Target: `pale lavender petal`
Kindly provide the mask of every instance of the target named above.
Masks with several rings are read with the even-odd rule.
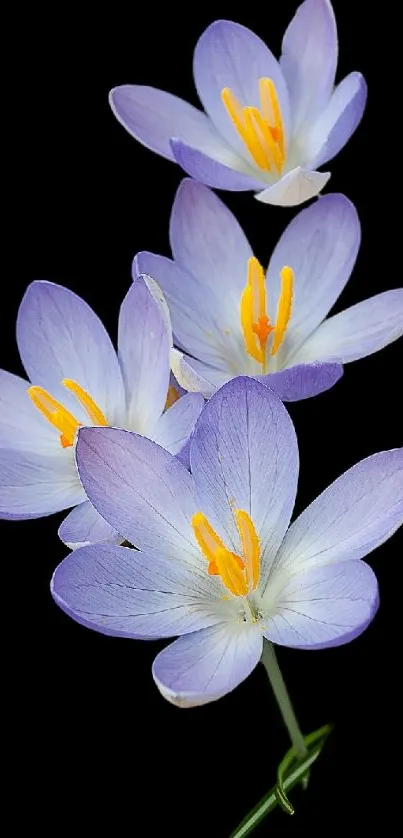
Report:
[[[116,354],[107,332],[98,317],[83,300],[67,288],[46,281],[35,281],[28,288],[21,303],[17,320],[17,339],[22,361],[29,377],[33,384],[42,386],[68,406],[79,420],[88,422],[88,418],[69,391],[60,384],[65,377],[74,380],[90,394],[111,424],[122,421],[125,402],[122,377]]]
[[[170,93],[149,86],[123,85],[112,90],[110,94],[110,105],[115,116],[128,132],[148,148],[171,160],[175,159],[169,142],[172,137],[178,138],[193,146],[203,148],[206,152],[221,155],[231,154],[225,142],[220,136],[209,118],[203,112]]]
[[[329,171],[324,173],[310,170],[300,167],[293,169],[278,180],[272,185],[259,192],[255,196],[258,201],[277,206],[296,206],[318,195],[327,183],[330,177]]]
[[[283,266],[290,265],[294,272],[294,293],[291,316],[284,341],[278,353],[279,363],[282,368],[294,365],[294,356],[297,350],[325,317],[337,299],[349,279],[359,249],[361,233],[359,219],[354,206],[345,196],[338,194],[327,194],[299,213],[287,227],[274,250],[267,273],[268,312],[276,312],[280,286],[280,272]]]
[[[60,449],[59,435],[34,406],[27,393],[30,382],[0,369],[0,448],[20,449],[29,450],[35,453],[58,453]]]
[[[403,288],[384,292],[355,305],[324,321],[300,349],[295,357],[299,361],[324,360],[337,359],[345,363],[365,357],[385,347],[403,335]]]
[[[307,569],[313,566],[361,559],[389,538],[403,522],[403,447],[373,455],[361,461],[346,472],[325,490],[297,519],[288,530],[276,560],[276,566]]]
[[[0,517],[7,519],[25,519],[45,516],[81,503],[86,497],[78,479],[72,449],[64,449],[60,448],[60,452],[53,454],[46,454],[35,451],[0,449]]]
[[[56,569],[51,584],[52,595],[59,606],[76,621],[99,632],[110,635],[133,638],[168,637],[201,629],[221,622],[225,613],[225,603],[209,599],[208,578],[204,589],[199,577],[194,575],[190,569],[154,556],[127,548],[102,544],[75,549]]]
[[[203,396],[199,393],[188,393],[176,401],[169,409],[165,411],[159,419],[155,427],[151,438],[159,445],[167,450],[172,454],[177,454],[184,446],[188,440],[204,405],[204,401]]]
[[[162,695],[170,702],[180,707],[189,707],[202,705],[215,700],[230,692],[249,676],[259,661],[262,653],[262,634],[256,626],[243,624],[239,625],[226,623],[208,628],[180,638],[159,653],[154,661],[153,668],[153,676],[156,684]]]
[[[109,428],[84,428],[78,433],[77,460],[80,477],[89,499],[104,518],[129,542],[142,550],[154,552],[178,562],[195,562],[205,570],[205,562],[196,545],[190,522],[191,517],[197,509],[195,498],[193,478],[175,457],[147,438],[126,431]]]
[[[176,378],[180,382],[181,386],[190,392],[200,392],[206,399],[210,398],[218,387],[230,380],[230,376],[223,372],[189,357],[175,349],[171,349],[171,366]]]
[[[327,104],[333,90],[338,54],[337,30],[334,13],[329,0],[306,0],[298,8],[286,31],[283,39],[280,65],[288,87],[294,135],[306,126],[310,126]]]
[[[267,574],[288,526],[294,504],[298,477],[298,450],[294,427],[282,403],[271,390],[252,378],[239,377],[224,385],[207,403],[197,423],[191,443],[190,461],[200,507],[229,548],[240,554],[240,540],[233,513],[234,508],[245,510],[250,515],[260,540],[262,555],[262,579]]]
[[[360,73],[354,72],[348,76],[337,86],[327,107],[314,125],[305,145],[305,152],[313,168],[322,166],[337,155],[347,142],[360,123],[366,103],[367,95],[367,86],[364,78]]]
[[[247,165],[234,153],[232,157],[228,154],[220,156],[220,160],[208,152],[205,146],[200,149],[183,141],[176,137],[171,140],[171,146],[174,158],[187,174],[204,184],[214,188],[235,191],[261,190],[265,185],[263,180],[258,179],[259,171],[251,169],[250,174],[246,173]]]
[[[281,371],[267,375],[256,376],[257,380],[265,384],[283,401],[297,401],[315,396],[331,388],[343,376],[343,367],[337,363],[308,363],[297,365]]]
[[[342,645],[352,640],[363,632],[375,616],[379,602],[378,587],[375,575],[370,567],[362,561],[353,561],[347,563],[343,562],[314,568],[292,577],[279,595],[274,615],[268,620],[265,636],[274,643],[295,648],[308,649],[319,649]],[[269,585],[267,593],[271,593]]]
[[[194,57],[194,75],[197,91],[204,107],[221,135],[243,156],[252,163],[245,146],[235,128],[221,100],[221,91],[228,86],[237,98],[241,106],[260,106],[259,91],[259,78],[270,78],[275,84],[280,103],[284,125],[287,133],[289,121],[289,103],[287,87],[278,62],[263,41],[245,26],[226,20],[216,20],[204,31],[196,45]]]
[[[190,274],[198,279],[206,293],[211,292],[215,295],[220,294],[220,316],[225,320],[233,318],[239,326],[239,312],[240,296],[246,284],[248,259],[253,255],[250,245],[236,218],[219,198],[209,189],[196,181],[186,178],[179,185],[172,209],[170,224],[170,239],[173,256],[176,262]]]
[[[85,501],[74,508],[64,520],[59,528],[58,534],[61,540],[72,550],[88,545],[101,542],[105,542],[115,544],[119,544],[123,540],[116,530],[105,521],[89,501]]]
[[[160,306],[148,288],[143,278],[139,277],[131,286],[121,306],[119,317],[118,337],[119,357],[127,395],[128,417],[127,423],[130,429],[150,437],[165,407],[170,377],[170,365],[169,356],[172,339]]]

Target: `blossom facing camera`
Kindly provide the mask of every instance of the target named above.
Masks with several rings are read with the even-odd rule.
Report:
[[[49,282],[33,282],[27,289],[18,313],[17,338],[21,359],[30,381],[0,370],[0,518],[23,519],[40,517],[75,506],[58,530],[61,538],[71,549],[85,543],[121,540],[120,535],[100,516],[87,499],[77,472],[75,453],[78,428],[91,425],[126,428],[151,437],[174,454],[182,452],[203,404],[202,395],[189,394],[178,399],[170,384],[169,356],[172,339],[166,305],[155,284],[147,278],[139,278],[131,287],[122,304],[119,315],[118,356],[103,325],[91,308],[79,297],[68,289]]]
[[[77,622],[102,633],[129,638],[179,638],[157,655],[153,665],[153,678],[164,697],[182,707],[208,703],[231,691],[251,673],[261,658],[264,637],[274,643],[300,649],[320,649],[344,644],[359,635],[372,620],[378,606],[378,587],[374,573],[362,559],[392,535],[403,521],[403,448],[379,453],[357,464],[332,484],[289,526],[295,499],[298,475],[298,448],[293,424],[281,400],[268,388],[252,378],[240,377],[223,386],[205,405],[190,441],[191,473],[173,456],[149,439],[111,428],[84,428],[78,433],[77,458],[80,477],[90,500],[107,521],[131,543],[135,540],[139,551],[113,545],[81,548],[68,556],[56,569],[51,586],[56,603]]]
[[[178,163],[187,174],[210,187],[229,190],[253,190],[260,202],[288,206],[297,205],[319,194],[329,179],[331,173],[316,171],[338,154],[355,130],[361,119],[366,101],[366,82],[360,73],[352,72],[335,87],[338,49],[336,22],[330,0],[306,0],[299,7],[284,35],[279,62],[260,38],[240,24],[224,20],[215,21],[202,34],[195,48],[193,67],[195,84],[204,112],[169,93],[148,86],[126,85],[116,87],[110,94],[110,104],[116,117],[132,136],[157,153]]]
[[[354,205],[342,194],[327,194],[300,212],[287,227],[274,250],[266,273],[256,258],[236,218],[212,191],[195,181],[184,179],[178,189],[171,212],[170,237],[173,260],[147,252],[138,253],[133,262],[133,276],[149,273],[160,285],[169,304],[175,343],[182,351],[172,351],[172,368],[179,382],[188,391],[201,391],[207,398],[221,385],[237,375],[248,375],[260,378],[285,401],[293,401],[316,395],[334,385],[342,374],[343,364],[372,354],[403,335],[403,289],[391,289],[357,304],[334,316],[326,317],[348,281],[356,260],[361,238],[360,224]]]

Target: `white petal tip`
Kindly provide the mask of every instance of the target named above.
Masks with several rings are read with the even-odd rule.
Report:
[[[299,168],[296,168],[287,174],[271,187],[260,192],[255,195],[256,199],[263,203],[279,206],[297,206],[312,198],[317,196],[330,179],[331,172],[324,172],[310,171]]]

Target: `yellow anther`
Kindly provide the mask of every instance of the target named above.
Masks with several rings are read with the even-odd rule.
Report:
[[[165,410],[166,410],[172,406],[180,397],[180,395],[177,389],[174,385],[170,385],[168,389],[166,401],[165,406]]]
[[[90,419],[93,424],[107,427],[108,423],[103,413],[89,394],[78,384],[74,381],[69,379],[63,379],[62,384],[74,394],[76,398],[85,410]]]
[[[255,590],[259,580],[260,570],[260,548],[259,539],[250,516],[243,510],[233,510],[240,537],[242,557],[228,549],[211,525],[206,516],[200,512],[195,513],[192,518],[192,524],[195,536],[202,553],[208,562],[208,574],[213,575],[218,575],[227,589],[235,596],[246,597],[251,590]]]
[[[247,105],[243,108],[231,89],[226,86],[221,92],[222,101],[231,120],[256,165],[261,169],[268,172],[275,169],[280,175],[284,167],[286,153],[284,128],[279,100],[275,86],[272,80],[268,78],[260,78],[259,83],[260,109],[254,106]]]
[[[265,372],[266,360],[266,346],[269,335],[273,329],[266,312],[266,288],[264,271],[259,262],[254,256],[248,260],[247,283],[241,297],[240,308],[240,317],[247,353],[260,364]]]
[[[248,579],[248,583],[254,591],[258,584],[260,576],[260,542],[252,520],[247,512],[243,510],[238,509],[234,511],[235,519],[238,529],[242,549],[242,553],[246,568]]]
[[[65,408],[63,404],[51,396],[46,390],[41,387],[35,385],[28,388],[27,392],[36,408],[40,410],[45,417],[60,433],[60,443],[64,449],[73,445],[77,431],[81,424],[72,413]],[[62,382],[67,389],[73,392],[79,402],[84,408],[92,424],[106,426],[108,423],[104,415],[92,398],[82,387],[75,382],[69,379],[64,379]]]
[[[294,278],[294,273],[291,267],[287,266],[282,268],[280,275],[281,277],[281,289],[278,304],[276,321],[274,329],[274,335],[271,350],[271,355],[275,355],[283,342],[288,324],[291,316],[293,296]]]

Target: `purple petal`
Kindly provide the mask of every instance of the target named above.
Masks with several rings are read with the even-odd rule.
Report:
[[[315,396],[331,388],[343,376],[343,367],[336,363],[310,363],[306,364],[299,364],[279,372],[255,377],[267,386],[283,401],[297,401]]]
[[[66,449],[54,454],[47,454],[26,450],[10,450],[2,448],[0,452],[0,518],[11,519],[25,519],[45,516],[81,503],[86,497],[79,481],[71,449]]]
[[[156,425],[164,409],[168,390],[170,375],[170,365],[169,358],[172,339],[161,308],[148,288],[143,278],[139,277],[132,285],[127,294],[120,309],[118,335],[119,359],[124,379],[128,405],[128,426],[139,433],[151,436]]]
[[[171,349],[171,366],[174,373],[181,386],[191,392],[200,392],[206,399],[210,398],[218,387],[230,380],[230,376],[223,372],[187,356],[175,349]]]
[[[60,443],[54,428],[47,422],[42,414],[34,406],[27,393],[30,382],[0,369],[0,447],[3,448],[28,450],[38,454],[42,453],[57,454],[60,449]]]
[[[167,450],[172,454],[177,454],[184,446],[188,440],[204,405],[204,401],[203,396],[199,393],[188,393],[180,398],[167,410],[162,415],[158,421],[153,431],[152,438],[156,443]]]
[[[261,191],[255,196],[258,201],[268,204],[279,206],[296,206],[318,195],[327,183],[330,177],[329,171],[324,173],[298,167],[293,169],[282,177],[271,186]]]
[[[214,394],[205,407],[197,423],[191,444],[190,461],[200,507],[229,548],[240,554],[239,537],[233,514],[233,508],[245,510],[251,517],[260,540],[262,556],[262,579],[267,572],[287,529],[294,504],[298,475],[298,450],[294,427],[281,401],[266,387],[252,378],[239,377],[226,384]]]
[[[95,543],[106,542],[114,544],[118,544],[123,540],[115,529],[106,522],[88,500],[74,508],[64,520],[59,528],[58,534],[60,539],[72,550]]]
[[[275,614],[269,620],[264,635],[273,642],[285,646],[304,649],[318,649],[332,647],[344,644],[352,640],[363,632],[374,617],[379,603],[377,580],[371,568],[362,561],[351,561],[316,567],[292,577],[279,596]]]
[[[201,111],[179,98],[162,90],[146,86],[130,85],[123,85],[112,90],[110,94],[110,105],[115,116],[128,132],[148,148],[171,160],[175,159],[169,142],[172,137],[180,138],[191,145],[205,149],[207,153],[222,155],[230,154],[226,144],[214,127],[210,119]]]
[[[201,151],[197,147],[183,141],[179,138],[175,137],[170,140],[174,158],[187,174],[206,185],[215,188],[236,191],[261,190],[265,185],[264,181],[257,179],[258,172],[251,169],[250,174],[244,172],[247,166],[234,152],[233,156],[228,152],[219,156],[211,154],[204,144]]]
[[[365,357],[381,349],[396,340],[403,335],[403,288],[384,292],[366,300],[324,321],[310,337],[297,353],[298,360],[309,361],[313,359],[324,360],[337,359],[345,363]]]
[[[298,349],[325,317],[349,279],[359,248],[361,232],[358,216],[354,206],[345,196],[338,194],[328,194],[300,212],[287,227],[274,250],[267,273],[268,312],[275,312],[280,291],[280,272],[283,266],[290,265],[294,272],[295,279],[292,311],[285,339],[278,355],[280,366],[284,368],[294,365],[294,357]]]
[[[403,448],[379,453],[364,459],[346,472],[325,490],[299,517],[291,526],[280,549],[276,562],[277,567],[287,567],[307,569],[313,566],[361,559],[389,538],[403,522]]]
[[[192,573],[191,569],[164,560],[153,555],[114,545],[100,544],[77,549],[56,568],[51,584],[52,595],[59,606],[76,621],[99,632],[110,635],[135,638],[168,637],[205,628],[222,620],[224,608],[219,599],[217,603],[210,599],[208,590],[209,576],[205,574],[206,583],[203,588],[204,579]]]
[[[288,86],[293,123],[293,131],[294,135],[306,126],[310,126],[327,104],[332,94],[337,64],[338,49],[336,21],[331,4],[328,0],[306,0],[299,7],[284,35],[280,65]]]
[[[248,259],[254,254],[241,227],[235,217],[220,199],[211,190],[197,182],[186,178],[180,184],[173,204],[170,223],[170,239],[173,256],[176,262],[198,280],[206,293],[211,291],[215,296],[219,293],[221,304],[220,317],[226,318],[227,308],[229,318],[234,317],[239,324],[239,312],[240,296],[246,284]]]
[[[156,684],[162,695],[170,702],[180,707],[189,707],[202,705],[215,700],[230,692],[249,676],[259,661],[262,651],[262,634],[255,626],[238,625],[234,623],[214,626],[180,638],[159,653],[154,661],[153,668],[153,676]]]
[[[348,141],[360,122],[365,108],[367,96],[367,86],[364,78],[360,73],[354,72],[348,76],[337,86],[327,107],[315,124],[307,141],[306,148],[307,159],[309,159],[313,168],[321,166],[336,156]]]
[[[287,87],[278,62],[263,41],[247,28],[237,23],[224,20],[217,20],[204,31],[196,45],[194,57],[194,75],[197,91],[204,107],[221,135],[252,165],[252,161],[221,100],[221,91],[228,86],[237,98],[241,106],[260,106],[259,93],[259,79],[268,77],[274,82],[280,102],[284,124],[287,132],[289,120],[289,105]]]
[[[78,433],[77,460],[80,477],[89,499],[104,518],[129,542],[142,550],[154,552],[172,559],[176,562],[195,562],[204,568],[205,562],[196,546],[190,522],[191,517],[196,510],[193,478],[175,457],[147,438],[126,431],[109,428],[84,428]]]
[[[62,378],[70,378],[82,386],[93,398],[111,424],[121,422],[125,402],[123,384],[117,357],[109,337],[101,322],[89,306],[77,295],[66,288],[49,282],[35,281],[28,287],[20,306],[17,322],[17,340],[22,361],[32,383],[48,390],[72,411],[79,421],[88,422],[88,418],[71,394],[61,384]]]

